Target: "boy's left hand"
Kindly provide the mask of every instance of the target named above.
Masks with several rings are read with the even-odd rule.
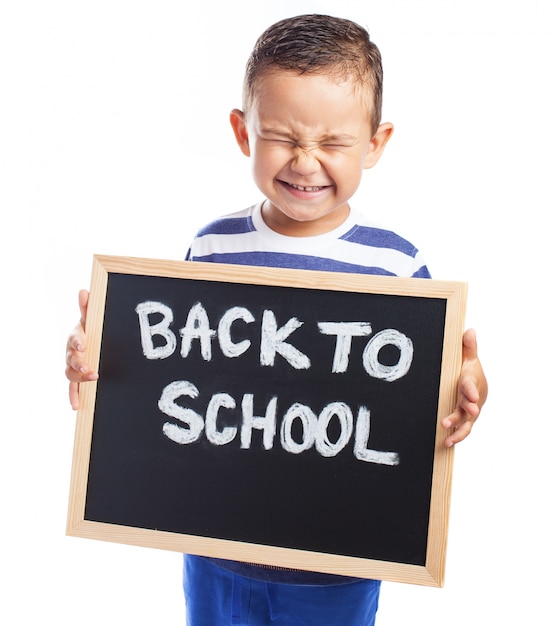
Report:
[[[446,438],[445,443],[448,448],[462,441],[469,435],[487,397],[488,389],[486,378],[477,353],[476,332],[472,329],[468,329],[463,336],[463,345],[462,366],[458,384],[456,409],[442,420],[442,426],[447,429],[454,429],[451,435]]]

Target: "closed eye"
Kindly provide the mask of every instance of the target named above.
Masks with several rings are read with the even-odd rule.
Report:
[[[273,144],[281,146],[290,147],[295,147],[296,143],[287,139],[284,139],[265,137],[260,138],[267,143],[269,144]]]

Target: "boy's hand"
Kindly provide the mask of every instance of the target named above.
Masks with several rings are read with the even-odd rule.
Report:
[[[454,428],[455,430],[446,438],[445,445],[450,447],[466,438],[470,433],[474,423],[478,417],[482,407],[486,400],[488,392],[487,382],[477,352],[476,332],[472,329],[468,329],[463,336],[463,347],[462,366],[458,384],[458,393],[456,409],[442,420],[442,426],[447,429]]]
[[[86,346],[85,325],[89,292],[83,289],[79,293],[79,304],[81,315],[80,320],[69,336],[66,347],[66,376],[70,382],[69,389],[69,394],[71,406],[76,411],[79,407],[79,383],[97,380],[98,374],[92,371],[85,359]]]

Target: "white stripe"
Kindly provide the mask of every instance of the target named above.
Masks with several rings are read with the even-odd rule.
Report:
[[[316,257],[354,265],[360,267],[378,267],[397,276],[411,276],[426,263],[419,253],[414,258],[396,249],[370,246],[337,238],[346,234],[355,224],[355,213],[340,227],[326,234],[313,237],[288,237],[275,232],[264,223],[260,213],[261,204],[225,217],[224,219],[251,215],[257,230],[240,234],[210,234],[197,238],[192,245],[192,258],[208,256],[212,254],[241,254],[253,252],[266,252]]]
[[[267,252],[307,256],[313,256],[364,267],[378,267],[398,276],[411,276],[424,264],[419,254],[414,258],[394,249],[372,247],[341,240],[334,241],[327,246],[311,249],[304,245],[302,241],[292,242],[287,251],[284,246],[270,245],[269,241],[263,241],[257,232],[229,235],[207,235],[195,241],[192,250],[194,257],[207,256],[213,254],[242,254],[252,252]]]

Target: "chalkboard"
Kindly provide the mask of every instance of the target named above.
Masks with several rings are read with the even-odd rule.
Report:
[[[463,283],[102,256],[95,256],[93,266],[87,326],[89,361],[100,373],[98,382],[81,386],[81,408],[78,412],[67,531],[71,535],[284,567],[437,586],[443,585],[453,455],[442,443],[447,435],[438,422],[454,408],[467,285]]]

